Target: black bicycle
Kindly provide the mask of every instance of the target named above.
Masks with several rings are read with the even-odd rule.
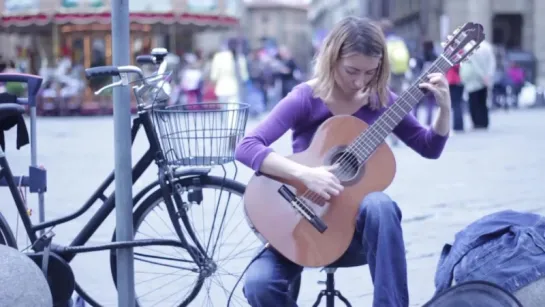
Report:
[[[111,76],[121,78],[99,91],[116,86],[132,85],[138,108],[138,114],[133,120],[131,135],[133,143],[142,127],[150,147],[134,165],[132,171],[133,185],[154,162],[157,166],[158,179],[135,194],[133,199],[134,241],[116,242],[115,230],[111,242],[94,246],[86,243],[115,208],[115,198],[113,192],[106,197],[105,192],[115,179],[113,171],[78,211],[64,217],[39,223],[32,223],[20,187],[29,187],[31,191],[46,191],[45,170],[32,166],[29,176],[13,176],[4,152],[0,149],[0,183],[9,188],[30,243],[24,250],[44,271],[48,279],[55,302],[68,301],[74,290],[91,306],[102,306],[77,284],[69,264],[78,253],[110,250],[110,262],[113,279],[117,284],[115,249],[122,247],[134,247],[137,306],[187,306],[191,303],[196,306],[215,304],[224,306],[235,282],[259,246],[259,242],[245,223],[241,204],[245,186],[234,180],[237,172],[233,162],[235,145],[243,136],[248,116],[248,105],[209,103],[190,105],[169,105],[168,78],[162,56],[156,55],[139,58],[144,62],[159,64],[159,70],[150,77],[144,77],[142,70],[135,66],[109,66],[86,69],[87,78]],[[35,97],[42,81],[36,75],[0,75],[0,81],[27,82],[29,93],[29,99],[17,99],[17,103],[0,103],[0,121],[23,114],[25,103],[34,108]],[[54,227],[77,218],[90,209],[97,200],[103,204],[67,247],[52,243]],[[7,221],[0,211],[0,243],[17,248],[17,240]],[[233,166],[233,179],[227,178],[227,163]],[[242,294],[236,293],[232,301],[243,303]],[[208,205],[203,202],[215,195],[215,203]],[[217,177],[210,174],[215,170],[221,171]],[[130,75],[137,75],[136,82],[129,79]],[[233,223],[231,219],[239,217],[241,222]],[[166,255],[166,251],[174,251],[174,256]],[[147,277],[139,283],[139,274]],[[237,197],[240,201],[234,206],[233,199]],[[213,221],[209,224],[205,223],[205,217]],[[168,287],[173,287],[174,291],[166,293]],[[187,282],[187,292],[182,285]],[[151,272],[151,266],[158,271]],[[143,248],[142,253],[135,248]],[[201,213],[201,218],[194,216]]]

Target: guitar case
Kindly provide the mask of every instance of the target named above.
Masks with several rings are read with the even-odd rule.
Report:
[[[523,307],[521,303],[510,293],[498,286],[489,282],[483,281],[469,281],[450,288],[444,292],[437,295],[422,307]]]

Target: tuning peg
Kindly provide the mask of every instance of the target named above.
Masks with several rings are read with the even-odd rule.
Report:
[[[460,31],[460,27],[458,27],[453,31],[453,35],[454,33],[455,35],[459,33]]]
[[[446,42],[441,42],[441,47],[444,48],[448,45],[447,44]]]

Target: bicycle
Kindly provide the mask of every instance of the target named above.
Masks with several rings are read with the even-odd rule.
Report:
[[[113,192],[107,197],[104,193],[114,180],[113,171],[78,211],[66,216],[35,224],[31,221],[26,204],[18,188],[30,186],[30,191],[46,191],[45,170],[31,166],[30,175],[14,177],[4,152],[0,150],[0,179],[9,189],[33,251],[27,254],[42,268],[48,278],[55,303],[67,301],[75,290],[90,306],[102,306],[76,282],[69,263],[80,253],[110,250],[110,263],[113,280],[117,285],[115,249],[123,247],[140,247],[163,246],[175,248],[178,253],[184,252],[188,254],[188,259],[152,256],[143,263],[155,265],[159,259],[179,263],[163,266],[196,274],[196,280],[190,284],[191,289],[174,306],[187,306],[196,299],[202,289],[222,268],[221,261],[228,261],[230,256],[242,257],[245,252],[232,252],[224,258],[215,258],[214,251],[221,249],[216,245],[230,224],[226,222],[232,195],[242,198],[245,188],[243,184],[227,177],[226,164],[234,161],[234,146],[244,134],[248,113],[248,106],[244,104],[230,104],[226,109],[225,104],[213,103],[194,105],[168,105],[168,96],[163,89],[165,82],[163,55],[146,57],[150,63],[160,64],[158,73],[146,79],[141,69],[135,66],[109,66],[86,69],[86,77],[105,76],[115,76],[121,79],[100,89],[98,93],[107,88],[130,85],[129,75],[138,75],[132,90],[137,101],[137,116],[132,120],[131,139],[133,144],[140,129],[144,130],[150,148],[140,157],[132,169],[133,185],[155,161],[158,171],[158,179],[142,189],[133,197],[135,237],[133,241],[117,242],[113,233],[112,242],[93,246],[86,245],[91,236],[115,208],[115,200]],[[51,229],[39,236],[37,232],[71,221],[85,213],[100,199],[103,203],[93,216],[67,247],[52,243],[53,233]],[[175,239],[135,239],[141,227],[146,224],[152,226],[145,220],[163,201],[171,224],[162,221],[167,228],[174,228]],[[17,99],[18,104],[4,104],[0,111],[0,118],[24,113],[24,103],[35,109],[35,97],[41,84],[41,78],[30,75],[0,75],[0,81],[26,82],[28,86],[29,99]],[[206,231],[195,225],[196,219],[190,216],[198,207],[213,214],[213,222],[209,233],[201,235],[199,230]],[[17,241],[9,224],[0,211],[0,243],[17,248]],[[204,189],[220,190],[220,200],[224,192],[228,193],[225,209],[219,203],[212,207],[203,206]],[[209,174],[214,166],[220,166],[224,173],[223,177]],[[137,293],[137,307],[146,304],[150,301]],[[146,254],[134,252],[135,260],[140,260]],[[166,302],[169,298],[161,294],[160,303],[172,305]],[[234,243],[235,248],[241,246],[243,238]],[[225,300],[231,289],[225,289]],[[229,127],[221,126],[226,122],[230,123]],[[190,268],[183,265],[195,265]]]

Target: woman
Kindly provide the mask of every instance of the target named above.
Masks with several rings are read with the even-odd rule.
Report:
[[[464,121],[463,94],[464,88],[459,74],[460,66],[459,64],[453,67],[448,71],[446,75],[449,85],[450,94],[452,107],[453,119],[453,130],[457,132],[464,132]]]
[[[283,65],[282,69],[279,73],[279,77],[281,81],[281,86],[282,98],[287,96],[287,95],[293,88],[298,82],[297,79],[298,69],[297,65],[293,59],[291,54],[289,50],[286,46],[280,46],[278,53],[278,58]]]
[[[474,129],[481,130],[486,130],[489,126],[489,112],[487,102],[489,88],[493,86],[493,81],[496,70],[496,61],[491,44],[486,41],[482,41],[479,47],[469,59],[470,61],[460,64],[460,76],[465,90],[468,94],[468,102],[470,115],[472,120]]]
[[[220,102],[225,103],[240,103],[244,97],[243,90],[243,85],[248,79],[247,63],[245,57],[238,52],[238,43],[236,39],[229,39],[227,43],[227,49],[216,53],[212,61],[211,65],[210,80],[215,83],[215,94]]]
[[[197,56],[190,53],[185,55],[186,66],[183,71],[182,75],[181,86],[184,93],[187,98],[188,103],[202,103],[202,72],[199,66],[199,62]]]
[[[437,58],[437,56],[433,42],[429,41],[425,41],[422,47],[423,51],[422,62],[422,67],[421,71],[426,71],[432,64]],[[434,111],[434,103],[428,99],[424,99],[424,101],[418,104],[413,111],[414,115],[418,118],[418,111],[422,105],[425,109],[426,115],[426,125],[429,126],[431,125]]]
[[[350,114],[372,124],[384,111],[386,106],[395,100],[395,95],[387,89],[388,78],[390,74],[384,36],[378,26],[366,19],[350,17],[343,20],[332,29],[316,58],[314,79],[296,86],[271,112],[258,126],[243,139],[237,148],[236,157],[239,161],[259,172],[283,178],[300,180],[311,190],[322,195],[326,199],[341,192],[343,188],[338,179],[326,167],[308,167],[294,162],[274,152],[269,146],[287,131],[293,130],[293,152],[300,152],[307,148],[318,126],[333,115]],[[374,281],[374,306],[408,306],[407,274],[404,245],[401,224],[401,211],[395,202],[382,192],[374,192],[365,197],[361,202],[359,213],[355,220],[356,230],[351,246],[334,265],[345,266],[356,263],[368,264]],[[251,306],[257,307],[274,306],[292,307],[297,305],[287,294],[289,284],[302,272],[303,268],[291,262],[272,249],[266,249],[249,267],[245,281],[244,293]],[[422,156],[432,159],[439,157],[447,140],[450,126],[450,100],[446,78],[439,74],[430,74],[429,81],[419,86],[434,94],[440,110],[434,126],[430,130],[421,126],[413,115],[407,115],[393,131],[398,137]]]

